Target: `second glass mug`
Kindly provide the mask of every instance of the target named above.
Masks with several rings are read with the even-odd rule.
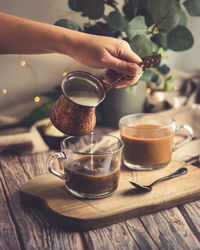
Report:
[[[124,143],[123,157],[123,161],[124,165],[131,169],[136,170],[152,170],[160,168],[166,166],[171,160],[173,152],[187,143],[192,140],[193,132],[192,128],[188,125],[177,125],[173,118],[158,114],[148,113],[139,113],[125,116],[120,119],[119,124],[121,138]],[[182,130],[187,133],[186,139],[181,140],[181,142],[174,142],[174,135],[175,135]]]
[[[114,136],[105,134],[95,134],[91,133],[83,136],[71,136],[64,139],[61,143],[61,152],[55,153],[49,157],[47,164],[49,172],[62,179],[65,180],[67,190],[76,197],[91,199],[105,197],[112,194],[117,189],[120,175],[123,143],[120,139]],[[54,159],[61,159],[64,167],[64,174],[54,169]]]

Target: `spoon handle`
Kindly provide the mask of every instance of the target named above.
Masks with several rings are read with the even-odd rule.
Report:
[[[177,177],[187,173],[188,172],[187,168],[181,168],[177,170],[173,173],[167,176],[161,178],[153,182],[150,186],[152,186],[157,183],[162,181]]]
[[[133,76],[125,75],[121,74],[123,75],[119,76],[119,78],[112,83],[112,84],[105,87],[106,92],[110,91],[111,89],[118,85],[120,81],[125,80],[130,80],[134,77]]]

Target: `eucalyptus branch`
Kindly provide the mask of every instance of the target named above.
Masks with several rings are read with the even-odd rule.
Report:
[[[142,58],[155,54],[162,54],[162,58],[166,58],[164,52],[169,49],[176,51],[183,51],[193,46],[194,40],[191,32],[186,26],[186,15],[181,15],[181,6],[182,0],[123,0],[123,4],[118,5],[119,1],[115,0],[91,0],[95,3],[89,5],[90,1],[86,1],[84,7],[80,6],[80,1],[76,1],[70,0],[68,4],[70,8],[80,12],[86,13],[89,19],[83,26],[79,25],[72,21],[67,19],[58,20],[57,25],[68,28],[75,29],[79,28],[83,32],[93,33],[102,35],[111,36],[125,40],[130,44],[132,50]],[[157,86],[162,82],[164,82],[165,89],[171,88],[173,79],[166,76],[171,69],[165,64],[157,66],[159,68],[150,68],[150,72],[145,75],[144,80],[150,80],[155,81]],[[200,9],[196,8],[196,0],[191,1],[187,0],[184,5],[183,13],[187,12],[191,15],[200,16]],[[106,6],[108,9],[108,15],[104,16],[104,10]],[[148,18],[154,22],[149,25],[149,22],[144,22],[148,20]],[[182,25],[178,22],[181,16]]]
[[[153,35],[158,34],[159,34],[159,30],[158,30],[157,26],[153,25],[149,27],[148,26],[147,32],[147,36],[151,38]]]

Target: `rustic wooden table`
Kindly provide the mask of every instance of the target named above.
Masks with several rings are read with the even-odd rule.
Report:
[[[69,232],[64,228],[56,226],[52,226],[49,222],[44,211],[40,211],[23,205],[20,200],[19,190],[22,185],[35,176],[47,173],[46,160],[53,151],[41,153],[20,155],[18,154],[4,154],[0,155],[0,179],[1,183],[0,194],[0,249],[5,250],[9,249],[13,250],[22,249],[94,249],[152,249],[200,249],[200,200],[163,211],[135,218],[116,224],[90,231],[82,232]]]

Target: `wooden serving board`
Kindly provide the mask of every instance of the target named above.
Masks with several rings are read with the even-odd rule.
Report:
[[[133,171],[123,167],[121,173],[119,186],[115,193],[108,197],[94,200],[80,199],[73,196],[66,190],[64,181],[50,174],[41,175],[34,178],[22,186],[20,191],[22,202],[34,207],[38,207],[44,209],[53,223],[64,226],[71,230],[88,230],[112,224],[135,217],[158,211],[196,200],[200,198],[200,187],[199,183],[200,177],[200,168],[177,161],[173,161],[162,169],[150,171]],[[170,174],[179,168],[184,166],[188,168],[188,174],[156,184],[150,192],[146,193],[140,193],[128,182],[131,180],[141,184],[150,184],[155,180],[166,175]]]

